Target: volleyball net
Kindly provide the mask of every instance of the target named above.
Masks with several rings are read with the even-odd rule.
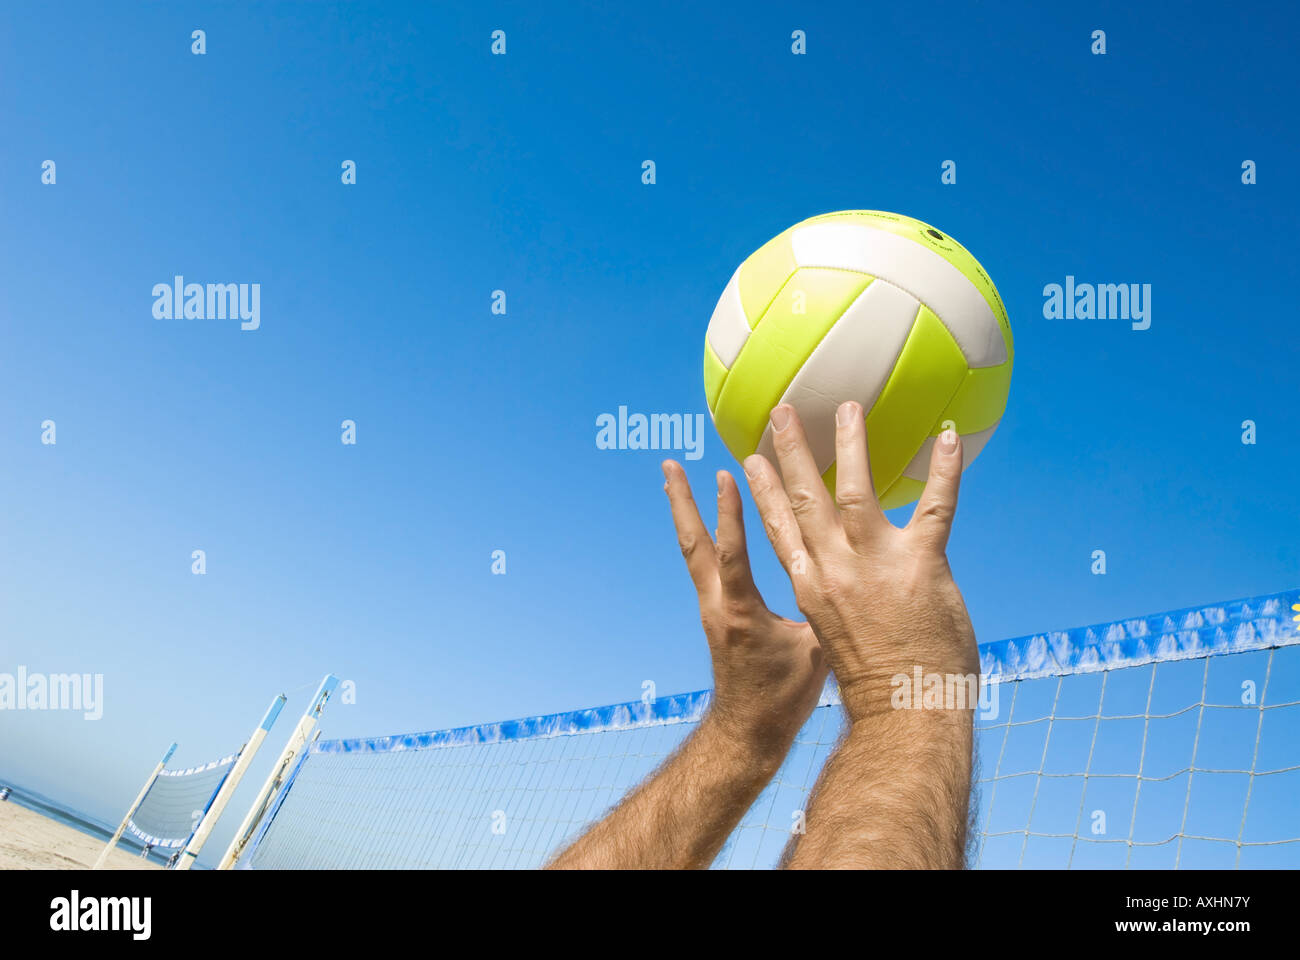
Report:
[[[1300,637],[1291,611],[1300,611],[1300,590],[982,644],[980,701],[977,711],[972,867],[1151,868],[1294,867],[1300,865],[1300,821],[1293,798],[1300,794]],[[316,741],[296,758],[238,864],[244,868],[537,868],[598,819],[667,758],[694,729],[708,708],[709,691],[486,725],[390,737]],[[843,710],[829,686],[779,772],[748,811],[714,863],[715,868],[771,868],[802,819],[815,779],[844,730]]]
[[[274,698],[253,734],[236,753],[207,763],[185,768],[169,768],[168,764],[178,747],[174,742],[156,765],[118,827],[96,859],[93,869],[104,869],[123,835],[128,833],[148,852],[154,848],[176,850],[168,865],[184,871],[192,867],[215,825],[279,715],[287,697],[282,693]]]
[[[143,846],[164,849],[184,849],[209,810],[239,757],[237,753],[203,764],[186,768],[160,770],[137,808],[132,811],[126,823],[127,831]]]

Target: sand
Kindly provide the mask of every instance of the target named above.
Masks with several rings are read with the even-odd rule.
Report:
[[[39,869],[90,869],[103,847],[103,842],[10,801],[0,802],[0,870]],[[119,848],[113,851],[105,866],[110,869],[163,869],[159,865]]]

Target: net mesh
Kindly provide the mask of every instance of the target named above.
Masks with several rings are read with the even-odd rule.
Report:
[[[181,848],[185,846],[213,801],[230,770],[238,758],[236,754],[205,764],[188,768],[161,771],[127,825],[128,830],[140,843],[159,848]]]
[[[1293,799],[1300,787],[1300,643],[1289,609],[1300,597],[1292,592],[982,645],[971,865],[982,867],[1283,867],[1300,865],[1300,832]],[[708,705],[706,692],[497,724],[385,738],[320,741],[302,756],[240,865],[255,868],[537,868],[653,771],[692,732]],[[817,776],[844,729],[843,711],[830,689],[799,735],[779,773],[750,808],[714,863],[715,868],[773,867],[799,821]]]

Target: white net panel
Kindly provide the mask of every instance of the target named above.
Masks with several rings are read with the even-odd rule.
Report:
[[[142,844],[165,849],[184,848],[238,758],[236,754],[209,763],[182,769],[163,769],[126,826],[129,832]]]
[[[981,645],[983,687],[977,719],[977,768],[970,864],[983,867],[1279,867],[1300,865],[1300,819],[1293,799],[1300,791],[1300,642],[1290,611],[1300,593],[1291,592]],[[240,864],[255,868],[536,868],[602,815],[664,760],[690,734],[708,706],[708,691],[497,724],[402,736],[319,742],[304,754]],[[842,733],[843,713],[831,692],[807,722],[778,775],[746,814],[714,864],[718,868],[774,867],[829,753]]]

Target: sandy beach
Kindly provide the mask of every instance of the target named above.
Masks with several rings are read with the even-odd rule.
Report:
[[[39,869],[90,869],[103,847],[103,842],[10,801],[0,803],[0,870]],[[158,865],[122,849],[116,849],[106,863],[109,869],[163,869]]]

